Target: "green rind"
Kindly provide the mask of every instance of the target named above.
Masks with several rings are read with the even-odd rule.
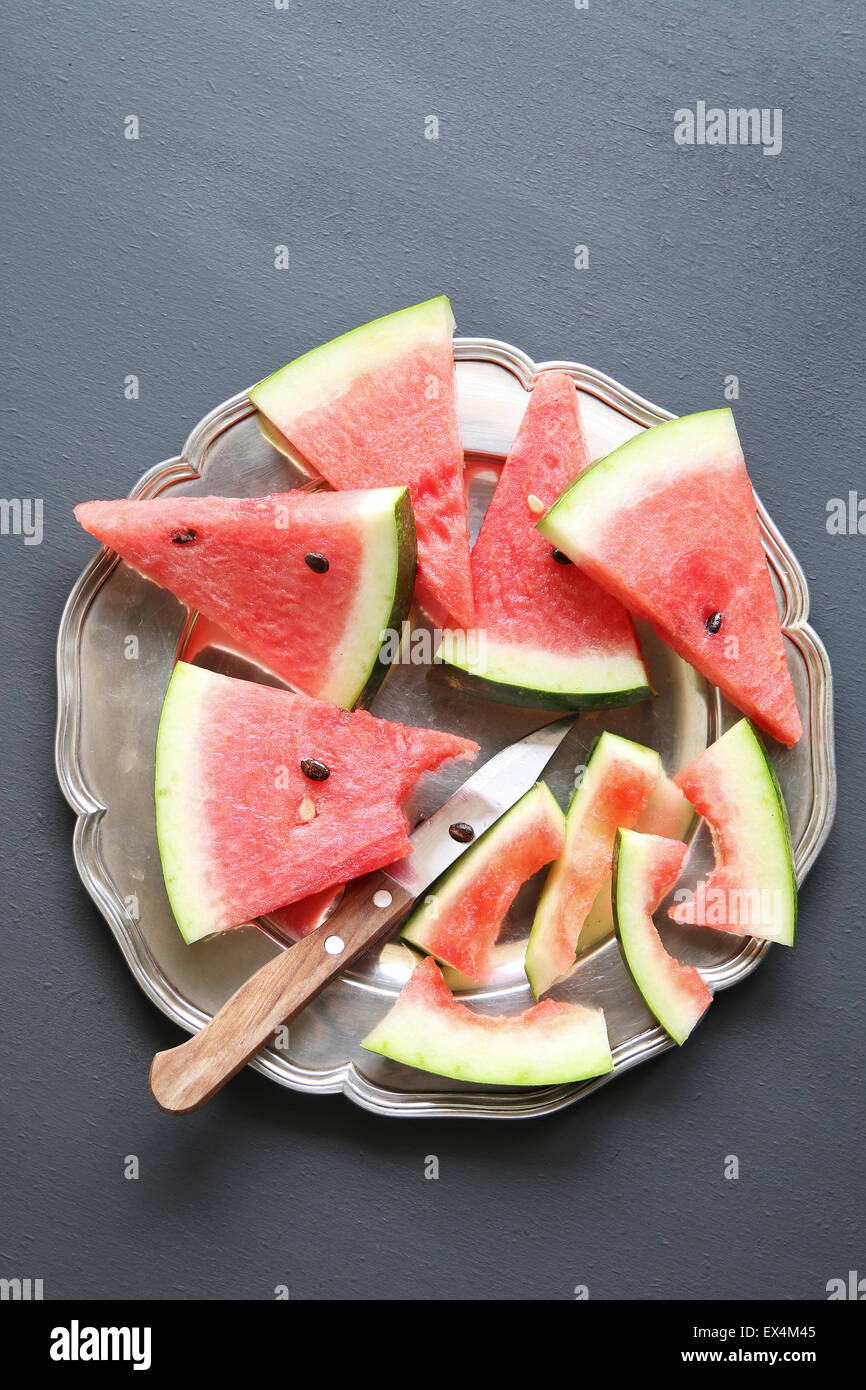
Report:
[[[417,1007],[400,1012],[399,1002],[361,1043],[365,1049],[405,1065],[448,1078],[479,1084],[522,1086],[554,1085],[582,1080],[608,1073],[614,1069],[603,1011],[574,1008],[574,1014],[564,1016],[552,1039],[550,1022],[536,1029],[531,1023],[499,1033],[494,1026],[483,1031],[462,1020],[447,1020],[430,1008]]]
[[[573,688],[563,689],[543,680],[543,657],[528,664],[522,674],[515,671],[515,679],[511,680],[484,675],[473,664],[462,661],[452,654],[454,633],[446,631],[435,658],[436,662],[445,665],[454,684],[469,693],[501,703],[524,707],[567,711],[571,710],[616,708],[651,699],[653,692],[644,678],[637,684],[606,684],[604,688],[594,687],[592,680],[581,674],[581,663],[576,659],[573,664],[575,672]],[[632,668],[629,679],[633,680],[635,674],[645,677],[641,661],[636,660],[620,663]]]
[[[780,942],[780,944],[788,944],[793,947],[796,943],[799,920],[799,902],[797,876],[794,859],[793,842],[789,815],[779,779],[774,766],[763,744],[759,739],[769,771],[775,794],[779,804],[783,823],[788,858],[791,899],[791,915],[790,940]]]
[[[562,855],[549,869],[538,903],[526,949],[525,969],[534,997],[538,999],[563,977],[551,968],[548,938],[558,899],[561,870],[580,835],[580,827],[604,777],[607,754],[614,755],[617,751],[643,765],[652,762],[657,778],[662,770],[658,752],[606,730],[594,741],[589,753],[581,781],[572,794],[566,814],[566,838]]]
[[[165,696],[157,733],[155,768],[155,798],[157,838],[165,885],[172,911],[184,941],[191,943],[210,934],[214,917],[207,912],[208,895],[203,856],[201,874],[195,873],[191,846],[196,843],[198,811],[186,798],[191,740],[200,712],[198,668],[179,663],[175,667]]]
[[[367,323],[307,352],[256,384],[248,393],[249,400],[284,429],[289,418],[297,418],[308,410],[318,408],[339,397],[359,374],[385,362],[395,359],[418,344],[440,334],[450,340],[456,325],[448,298],[440,296]],[[293,397],[297,403],[294,411],[286,409],[286,402]]]
[[[422,902],[411,913],[400,934],[402,939],[440,960],[431,946],[431,934],[441,916],[446,916],[476,877],[480,865],[506,849],[515,827],[521,820],[536,815],[538,805],[543,803],[551,814],[564,819],[562,811],[552,793],[544,782],[538,782],[501,816],[434,882]],[[441,964],[451,964],[443,959]]]
[[[647,911],[645,895],[640,894],[641,868],[639,857],[640,842],[651,838],[634,831],[621,830],[617,832],[613,860],[613,888],[612,897],[614,925],[624,964],[635,987],[652,1014],[678,1045],[682,1044],[693,1030],[697,1021],[688,1014],[676,992],[666,989],[664,982],[649,977],[638,967],[635,956],[642,937],[645,915]],[[626,900],[636,895],[637,901]]]
[[[789,932],[782,938],[774,938],[778,944],[794,946],[796,942],[798,919],[798,891],[789,814],[777,773],[764,744],[751,722],[746,720],[751,733],[760,751],[770,779],[779,809],[783,841],[787,862],[787,875],[790,894],[791,915]]]
[[[382,656],[385,649],[393,647],[395,654],[399,644],[389,642],[389,632],[401,634],[403,622],[407,619],[412,605],[417,567],[417,542],[414,512],[408,487],[398,490],[394,506],[394,521],[396,544],[396,561],[392,597],[389,611],[381,628],[379,643],[364,684],[350,702],[334,701],[346,708],[367,708],[381,687],[395,657],[388,659]]]
[[[743,935],[755,935],[778,944],[793,947],[796,941],[798,913],[798,896],[789,818],[784,797],[775,768],[757,731],[749,720],[744,717],[722,737],[728,739],[736,731],[740,737],[747,739],[747,746],[758,754],[755,771],[764,778],[772,793],[772,799],[778,811],[778,820],[776,825],[767,824],[766,831],[768,837],[777,841],[776,848],[784,861],[784,882],[777,885],[783,896],[788,898],[789,908],[787,919],[780,934],[767,935],[750,931],[748,926],[744,926]],[[750,780],[750,772],[746,769],[747,776],[742,780]]]

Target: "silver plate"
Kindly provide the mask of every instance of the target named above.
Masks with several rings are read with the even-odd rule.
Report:
[[[81,879],[108,922],[137,981],[157,1006],[186,1031],[196,1031],[253,971],[284,945],[285,920],[250,926],[188,947],[176,929],[164,891],[155,836],[152,786],[156,726],[170,671],[178,653],[218,669],[238,671],[238,658],[170,596],[104,551],[85,568],[65,607],[58,640],[59,709],[56,756],[60,786],[77,815],[73,847]],[[388,1008],[411,970],[412,952],[392,941],[374,950],[318,998],[292,1027],[285,1047],[263,1051],[252,1066],[284,1086],[311,1093],[343,1092],[362,1107],[381,1114],[513,1118],[549,1114],[583,1097],[611,1078],[541,1089],[470,1086],[426,1075],[363,1052],[359,1041]],[[571,373],[580,389],[591,454],[599,457],[641,429],[673,417],[600,373],[576,363],[535,363],[514,347],[488,340],[456,340],[461,431],[468,458],[471,522],[476,529],[526,405],[527,387],[537,371],[555,366]],[[791,671],[806,733],[791,751],[773,744],[773,757],[788,804],[800,881],[811,867],[832,826],[836,796],[830,667],[825,650],[810,626],[806,577],[760,501],[760,525],[780,607]],[[652,636],[640,631],[657,697],[625,710],[582,715],[547,770],[550,787],[564,801],[594,736],[607,727],[657,747],[671,772],[710,743],[739,716],[714,689]],[[213,410],[192,432],[181,455],[150,470],[132,491],[135,498],[161,493],[251,495],[311,484],[301,463],[266,439],[244,394]],[[436,726],[476,738],[484,758],[553,716],[481,701],[452,687],[443,666],[395,665],[374,704],[376,714],[409,723]],[[556,996],[604,1005],[614,1054],[614,1076],[674,1045],[651,1018],[626,977],[615,941],[606,939],[583,955]],[[463,994],[485,1013],[518,1013],[532,1002],[522,967],[522,950],[539,884],[533,881],[521,892],[505,924],[492,980]],[[765,957],[768,944],[665,924],[662,933],[681,958],[699,966],[714,992],[739,982]],[[420,784],[409,807],[413,822],[440,804],[466,774],[458,766]],[[700,870],[710,854],[701,829],[691,861]]]

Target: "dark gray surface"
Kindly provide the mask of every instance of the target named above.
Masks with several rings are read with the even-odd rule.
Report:
[[[579,1283],[594,1297],[823,1298],[827,1279],[866,1266],[862,1218],[864,916],[862,867],[864,537],[827,535],[826,501],[866,485],[862,372],[862,27],[853,4],[592,0],[587,12],[557,3],[352,4],[222,0],[200,7],[145,0],[126,8],[86,2],[21,7],[6,34],[3,263],[12,291],[3,348],[4,495],[44,497],[44,544],[0,537],[4,679],[3,1042],[0,1275],[44,1278],[46,1297],[270,1298],[281,1283],[297,1298],[570,1298]],[[579,357],[677,412],[721,404],[725,375],[741,378],[736,414],[756,484],[810,577],[814,621],[834,661],[841,802],[835,832],[801,897],[801,941],[718,1002],[691,1043],[551,1120],[520,1124],[396,1122],[366,1116],[343,1101],[291,1095],[248,1073],[201,1115],[176,1121],[156,1113],[145,1090],[149,1056],[180,1036],[139,994],[105,925],[76,879],[70,848],[72,818],[53,782],[54,638],[66,592],[93,549],[70,515],[75,500],[123,493],[150,464],[174,453],[204,411],[296,353],[359,322],[444,289],[451,294],[461,331],[509,339],[538,357]],[[784,107],[784,151],[775,159],[754,148],[678,149],[672,139],[674,109],[697,102]],[[290,270],[272,269],[275,244],[290,245]],[[126,374],[141,376],[141,400],[123,400]],[[123,118],[140,116],[140,141],[123,140]],[[140,1156],[140,1180],[123,1179],[126,1154]],[[589,245],[590,269],[573,269],[575,244]],[[440,1180],[424,1180],[425,1156],[439,1155]],[[423,139],[427,115],[440,117],[439,142]],[[740,1180],[723,1180],[728,1154],[740,1157]]]

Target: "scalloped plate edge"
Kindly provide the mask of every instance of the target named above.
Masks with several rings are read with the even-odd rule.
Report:
[[[102,862],[99,847],[99,823],[106,810],[89,790],[78,760],[80,717],[80,637],[92,601],[119,558],[104,550],[87,565],[71,591],[61,617],[57,647],[58,713],[54,756],[60,788],[77,817],[73,841],[75,863],[82,882],[111,928],[132,974],[149,999],[176,1024],[192,1034],[211,1017],[179,994],[157,965],[137,925],[132,922]],[[578,1083],[525,1091],[408,1093],[387,1089],[367,1079],[352,1060],[327,1071],[308,1071],[289,1063],[272,1049],[265,1049],[250,1065],[262,1074],[295,1091],[318,1094],[342,1092],[357,1105],[373,1113],[404,1117],[520,1119],[554,1113],[580,1100],[625,1071],[675,1045],[658,1026],[614,1048],[614,1070],[605,1076]],[[809,623],[809,593],[803,569],[756,494],[757,511],[766,552],[787,600],[782,631],[800,650],[809,675],[811,753],[816,795],[807,825],[795,851],[798,882],[802,882],[830,833],[836,809],[836,794],[831,667],[825,647]],[[520,350],[498,340],[457,338],[454,345],[455,359],[492,363],[512,372],[526,389],[542,370],[565,370],[583,390],[644,427],[674,418],[673,414],[638,396],[613,378],[582,364],[559,360],[537,363]],[[192,430],[180,455],[148,469],[129,494],[132,499],[156,495],[173,481],[197,477],[206,449],[221,432],[254,410],[244,391],[211,410]],[[704,973],[713,990],[729,988],[748,976],[766,955],[770,943],[749,939],[733,959]]]

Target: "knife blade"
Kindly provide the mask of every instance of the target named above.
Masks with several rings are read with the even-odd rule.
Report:
[[[542,727],[488,759],[440,808],[418,826],[410,837],[412,854],[387,866],[383,872],[416,898],[465,851],[469,844],[453,840],[448,827],[459,822],[471,825],[474,833],[471,844],[524,794],[535,782],[576,721],[569,716]]]
[[[567,717],[538,730],[489,759],[412,835],[412,856],[350,882],[336,912],[318,929],[259,968],[189,1041],[155,1055],[150,1072],[150,1091],[158,1106],[168,1113],[188,1113],[201,1107],[272,1038],[276,1030],[296,1017],[316,995],[350,963],[388,933],[417,896],[533,785],[575,721]],[[470,842],[460,843],[448,834],[450,824],[466,820],[476,833]]]

